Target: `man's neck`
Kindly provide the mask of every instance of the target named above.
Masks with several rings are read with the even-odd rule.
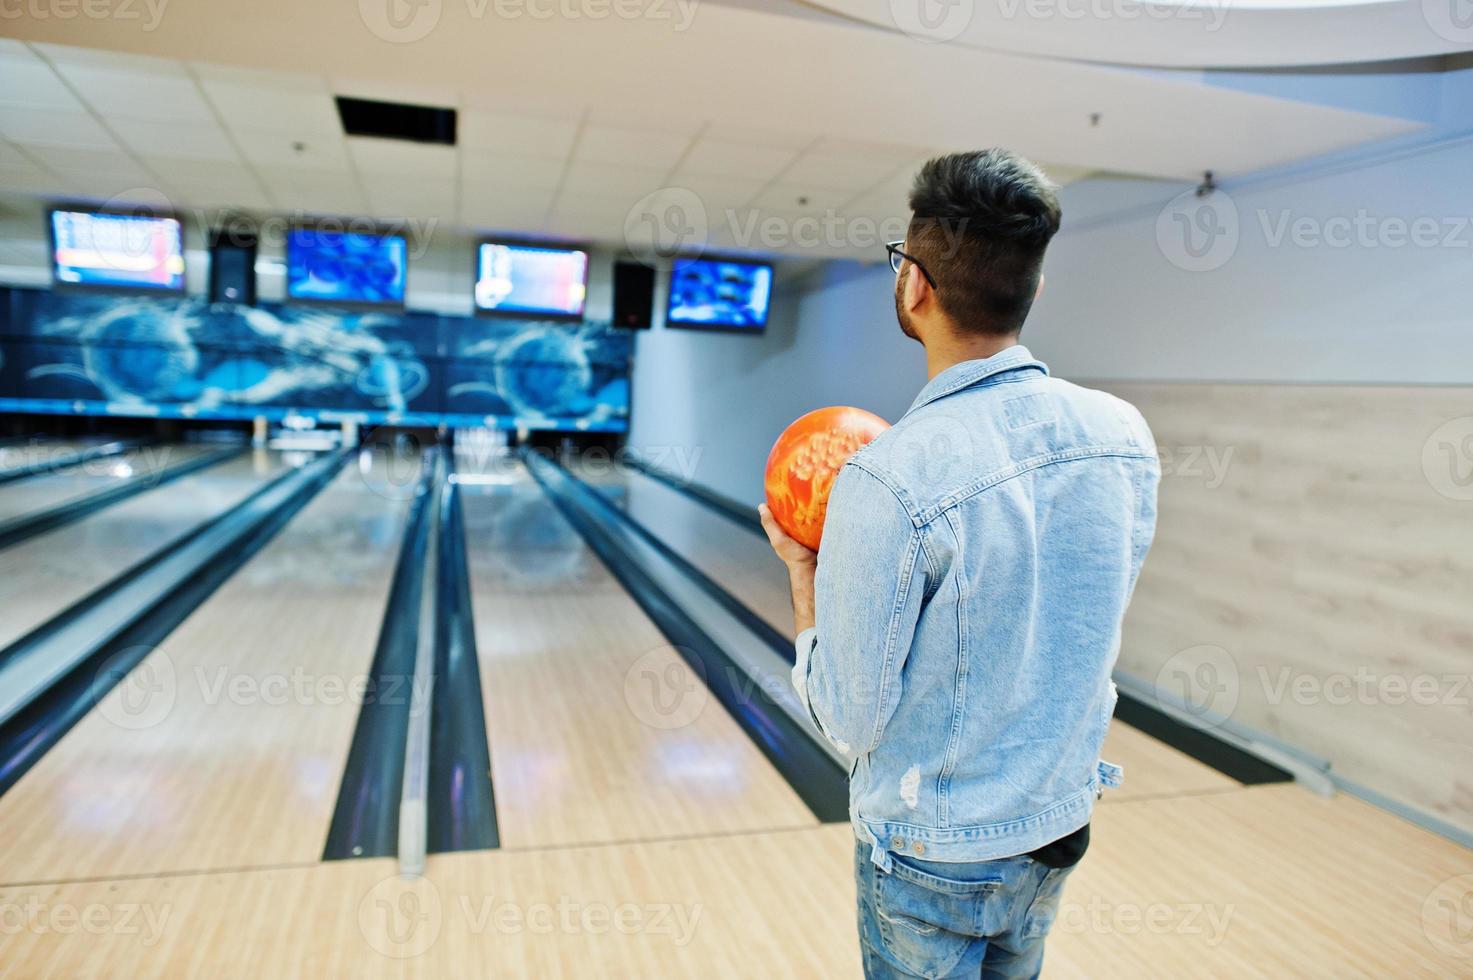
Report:
[[[1019,335],[1014,333],[1004,336],[979,335],[971,336],[958,336],[954,334],[925,343],[929,381],[951,366],[966,361],[989,358],[1018,343]]]

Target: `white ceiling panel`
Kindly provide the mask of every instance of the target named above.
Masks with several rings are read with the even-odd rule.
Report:
[[[458,113],[457,128],[457,143],[464,148],[496,150],[524,155],[562,157],[571,150],[578,128],[576,121],[478,110],[464,110]]]
[[[409,143],[393,140],[357,137],[347,138],[349,156],[360,172],[367,174],[385,174],[407,183],[425,179],[454,178],[457,171],[457,157],[454,147]]]
[[[461,211],[494,217],[501,211],[520,213],[536,212],[544,215],[553,202],[554,194],[553,189],[534,189],[505,184],[487,183],[462,183],[461,188]]]
[[[114,68],[83,64],[59,64],[57,70],[94,111],[106,118],[130,118],[181,123],[214,123],[214,116],[192,79],[186,75],[174,72]]]
[[[0,136],[18,143],[101,148],[114,148],[117,144],[101,124],[89,113],[4,105],[0,105]]]
[[[222,80],[213,78],[201,78],[200,86],[226,126],[233,128],[273,129],[301,135],[341,135],[341,124],[331,97],[324,91],[304,91],[292,86],[284,87]]]
[[[584,162],[574,162],[568,169],[562,187],[565,194],[583,197],[606,197],[618,199],[626,209],[641,197],[668,185],[664,171],[620,167]]]
[[[575,159],[594,162],[656,169],[673,167],[691,144],[690,136],[645,129],[634,129],[602,125],[587,125],[580,133],[575,152]]]
[[[316,134],[304,135],[300,138],[282,130],[243,128],[232,128],[231,133],[244,158],[253,165],[318,170],[342,170],[349,166],[349,159],[346,143],[343,138]]]
[[[692,147],[680,166],[680,173],[735,177],[750,180],[768,180],[776,176],[794,161],[798,153],[793,149],[737,143],[703,138]]]
[[[565,159],[525,156],[480,150],[461,149],[460,174],[462,181],[469,183],[513,184],[529,188],[552,189],[560,185],[565,167]]]
[[[82,104],[51,67],[22,48],[23,54],[0,54],[0,103],[6,104],[80,111],[84,108]]]
[[[174,157],[201,160],[238,161],[239,153],[224,131],[218,126],[211,124],[180,124],[141,120],[117,120],[115,126],[118,136],[130,148],[142,156],[161,153]]]

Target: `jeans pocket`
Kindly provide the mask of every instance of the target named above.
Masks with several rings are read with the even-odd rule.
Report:
[[[1052,926],[1057,915],[1064,883],[1072,868],[1049,869],[1043,877],[1025,916],[1022,934],[1022,938],[1026,940],[1040,939],[1046,935]]]
[[[948,974],[960,963],[970,947],[985,935],[986,903],[1001,884],[995,880],[965,881],[943,877],[931,871],[913,867],[897,856],[893,858],[892,872],[873,872],[872,909],[874,930],[886,955],[907,971],[924,977]]]

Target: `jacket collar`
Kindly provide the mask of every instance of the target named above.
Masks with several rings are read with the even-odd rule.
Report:
[[[1048,375],[1047,365],[1035,358],[1027,348],[1020,344],[1010,347],[988,358],[965,361],[952,365],[930,380],[922,389],[908,410],[906,414],[964,388],[981,384],[1006,373],[1025,371],[1036,371]]]

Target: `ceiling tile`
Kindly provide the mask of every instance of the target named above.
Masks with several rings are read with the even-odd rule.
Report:
[[[234,128],[269,129],[293,133],[300,136],[319,135],[342,136],[342,128],[332,98],[324,91],[305,91],[289,86],[227,81],[214,78],[202,78],[199,84],[227,127]]]
[[[699,115],[690,113],[682,114],[673,102],[667,100],[652,104],[638,104],[622,103],[606,106],[594,106],[588,111],[587,124],[622,128],[630,128],[693,137],[704,130],[708,122]]]
[[[703,138],[723,143],[731,143],[797,151],[806,148],[815,141],[812,133],[788,132],[727,125],[715,122],[701,134]]]
[[[131,118],[180,123],[214,123],[214,116],[192,79],[186,75],[165,72],[130,70],[89,65],[58,65],[58,71],[93,109],[106,119]]]
[[[802,155],[781,176],[785,183],[852,190],[865,189],[888,177],[905,164],[905,160],[896,161],[888,158],[815,150]]]
[[[48,64],[28,54],[24,57],[0,54],[0,103],[46,108],[56,108],[81,111],[85,108]]]
[[[753,200],[752,204],[766,213],[782,215],[821,215],[831,211],[836,211],[851,198],[852,194],[841,191],[814,188],[779,183],[769,187]]]
[[[212,124],[180,124],[141,120],[118,120],[115,126],[118,135],[129,147],[142,156],[165,151],[169,156],[189,159],[239,162],[239,153],[221,128]]]
[[[492,149],[528,156],[565,157],[571,149],[577,130],[577,124],[574,120],[472,110],[465,110],[458,115],[457,138],[460,146],[475,149]]]
[[[59,66],[86,66],[182,75],[187,73],[182,62],[155,56],[125,53],[104,49],[42,43],[36,43],[32,46],[46,59]]]
[[[444,219],[453,218],[457,211],[456,200],[456,183],[446,180],[419,180],[408,182],[381,178],[376,182],[368,182],[365,189],[372,212],[381,217],[436,217]]]
[[[192,62],[189,67],[203,85],[208,83],[229,87],[305,93],[328,94],[329,89],[326,77],[286,71],[268,71],[213,64],[204,62]]]
[[[602,163],[649,168],[672,168],[690,144],[690,136],[645,129],[634,129],[601,125],[587,125],[580,134],[575,151],[575,159]]]
[[[250,169],[243,164],[227,161],[218,161],[155,155],[143,155],[143,162],[165,182],[198,182],[214,184],[228,184],[237,183],[255,185],[255,179]]]
[[[101,148],[113,148],[116,144],[103,126],[89,113],[11,106],[0,106],[0,135],[15,142]]]
[[[37,145],[31,148],[30,156],[43,166],[60,171],[72,171],[82,174],[89,172],[104,173],[119,177],[126,176],[142,181],[151,179],[147,171],[132,157],[121,151],[100,150],[87,148]]]
[[[8,192],[35,194],[59,194],[70,193],[68,186],[60,176],[35,168],[11,168],[0,165],[0,186]]]
[[[489,211],[477,209],[468,209],[463,206],[459,214],[460,223],[475,231],[479,235],[491,236],[500,233],[537,233],[543,230],[547,214],[546,210],[524,206],[509,206]]]
[[[349,161],[345,139],[340,137],[317,135],[298,138],[285,131],[242,128],[232,129],[232,134],[244,157],[253,164],[277,167],[319,170],[324,169],[342,170],[348,166]]]
[[[565,194],[589,197],[617,198],[626,210],[641,197],[667,186],[664,171],[616,167],[584,162],[576,162],[570,165],[562,186]]]
[[[741,144],[703,138],[694,145],[681,164],[680,173],[738,177],[749,180],[771,180],[796,158],[796,151],[789,149]]]
[[[493,215],[501,211],[532,212],[545,213],[551,204],[554,196],[552,189],[531,188],[495,183],[478,182],[461,184],[461,210],[480,214]]]
[[[412,143],[394,140],[358,137],[349,137],[347,141],[350,157],[360,172],[367,174],[388,174],[406,182],[410,182],[431,178],[454,178],[457,170],[456,152],[453,147]]]
[[[511,184],[532,188],[554,189],[560,184],[565,167],[564,161],[560,158],[530,157],[484,150],[460,149],[460,173],[462,181],[469,183],[482,183]]]
[[[272,203],[262,190],[253,183],[177,182],[171,185],[172,196],[187,207],[208,209],[212,212],[204,216],[214,222],[223,212],[241,209],[272,209]]]

